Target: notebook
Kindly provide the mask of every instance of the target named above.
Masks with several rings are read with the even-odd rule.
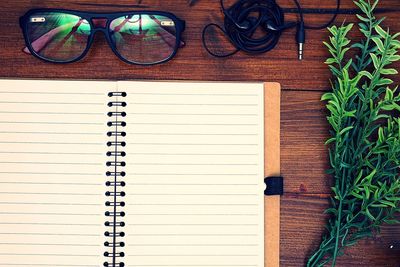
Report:
[[[0,88],[0,266],[16,266],[91,267],[98,266],[163,267],[167,266],[182,267],[260,267],[269,262],[272,267],[279,263],[279,197],[264,198],[264,166],[268,167],[267,174],[279,174],[279,87],[275,84],[266,84],[266,105],[272,105],[273,109],[264,113],[264,83],[141,82],[1,80]],[[273,150],[264,160],[264,144]],[[264,143],[264,114],[266,121],[266,138]]]

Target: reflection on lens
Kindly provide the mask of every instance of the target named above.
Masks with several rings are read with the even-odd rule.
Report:
[[[37,54],[46,59],[59,62],[71,61],[81,56],[86,48],[91,27],[88,21],[79,17],[80,16],[56,12],[43,12],[30,15],[27,28],[27,35],[33,49]]]
[[[110,25],[110,33],[111,39],[118,53],[127,60],[134,63],[146,64],[157,63],[167,59],[172,56],[177,46],[176,29],[174,21],[168,17],[156,15],[143,14],[120,17],[113,20]]]

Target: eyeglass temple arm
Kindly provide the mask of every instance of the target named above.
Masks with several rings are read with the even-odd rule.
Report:
[[[186,28],[186,21],[181,19],[178,20],[181,22],[182,28],[182,32],[184,32]],[[186,46],[186,42],[182,40],[181,41],[179,47],[181,48],[185,46]]]
[[[58,27],[46,33],[31,43],[31,45],[34,51],[39,51],[43,49],[56,35],[64,30],[69,27],[70,27],[70,24],[66,24]],[[23,53],[24,52],[28,54],[32,54],[27,46],[26,45],[23,49]],[[79,28],[77,27],[73,27],[70,34],[75,32]]]

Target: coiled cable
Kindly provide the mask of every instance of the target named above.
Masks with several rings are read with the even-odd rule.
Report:
[[[335,21],[340,10],[341,0],[336,0],[336,9],[331,19],[326,24],[315,26],[305,25],[303,10],[298,0],[293,0],[297,8],[300,19],[296,22],[285,23],[284,14],[284,10],[277,4],[275,0],[240,0],[227,9],[224,5],[224,1],[220,0],[221,8],[224,15],[224,27],[214,23],[211,23],[205,26],[202,33],[202,41],[205,48],[210,55],[221,58],[231,56],[242,50],[250,54],[259,54],[268,52],[274,49],[278,43],[283,32],[287,29],[297,27],[296,39],[299,45],[299,59],[303,59],[303,48],[305,41],[305,33],[306,29],[315,30],[319,30],[328,27]],[[210,27],[216,27],[228,38],[235,48],[233,51],[223,54],[214,53],[208,46],[206,40],[206,34]],[[260,28],[264,34],[258,37],[256,31]]]

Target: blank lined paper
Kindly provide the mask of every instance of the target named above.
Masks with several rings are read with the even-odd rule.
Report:
[[[118,82],[119,91],[126,91],[128,95],[126,137],[127,164],[126,169],[126,233],[125,264],[132,267],[153,266],[209,267],[226,266],[247,267],[264,266],[263,228],[264,230],[263,183],[263,84],[207,83],[176,83]]]
[[[104,261],[103,252],[104,233],[105,171],[107,92],[115,87],[115,83],[99,82],[2,81],[0,92],[0,229],[0,266],[74,266],[78,267],[101,266]]]
[[[228,83],[126,82],[6,81],[1,82],[0,101],[0,266],[98,267],[109,261],[111,266],[123,261],[128,267],[222,267],[264,267],[264,105],[264,84]],[[114,101],[115,107],[108,106],[109,101]]]

